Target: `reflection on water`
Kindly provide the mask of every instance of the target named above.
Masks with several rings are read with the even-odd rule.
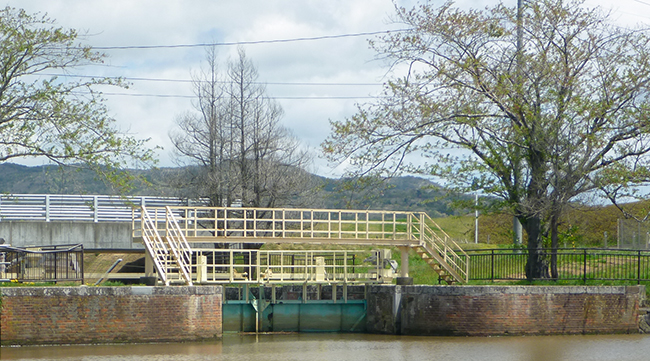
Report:
[[[0,350],[2,360],[106,361],[111,360],[128,361],[132,360],[165,361],[176,360],[200,361],[205,360],[272,361],[276,360],[325,361],[352,360],[357,361],[371,360],[410,361],[422,360],[467,361],[475,360],[516,361],[609,361],[646,361],[650,359],[650,336],[642,335],[568,336],[492,337],[483,338],[473,337],[428,337],[346,334],[304,334],[242,335],[225,335],[222,341],[205,343],[82,346],[34,347],[5,347]]]

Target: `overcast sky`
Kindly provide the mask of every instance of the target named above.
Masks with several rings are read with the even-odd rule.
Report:
[[[383,31],[402,28],[390,21],[395,8],[392,0],[129,0],[8,0],[5,4],[31,12],[46,13],[61,26],[87,32],[84,42],[95,47],[251,42],[285,39],[321,37]],[[374,59],[374,52],[369,49],[367,40],[373,36],[353,36],[327,39],[244,45],[245,51],[257,67],[261,81],[266,82],[268,95],[276,98],[286,112],[281,122],[318,155],[320,144],[329,133],[329,120],[339,120],[354,115],[356,103],[369,102],[371,97],[379,94],[386,75],[385,64]],[[175,117],[192,108],[190,74],[200,68],[206,50],[200,47],[103,50],[109,57],[104,65],[80,69],[76,74],[98,76],[121,76],[130,80],[130,89],[106,89],[105,96],[110,112],[121,128],[164,148],[159,154],[160,166],[173,166],[168,132],[175,127]],[[615,21],[623,26],[650,22],[650,0],[585,0],[587,5],[599,5],[612,10]],[[324,176],[335,176],[339,173],[330,169],[324,160],[317,158],[313,170]],[[455,2],[462,8],[483,8],[497,1],[464,0]],[[218,46],[218,54],[223,64],[236,53],[236,46]],[[412,7],[416,0],[398,0],[398,5]],[[44,164],[40,160],[22,162],[29,165]],[[517,0],[505,0],[506,5],[515,5]]]

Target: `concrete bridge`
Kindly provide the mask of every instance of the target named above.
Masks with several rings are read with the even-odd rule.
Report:
[[[7,243],[17,247],[26,247],[34,245],[46,245],[51,246],[69,244],[83,244],[84,248],[99,249],[144,249],[142,244],[133,242],[132,222],[134,209],[137,213],[137,207],[149,205],[155,207],[187,205],[189,201],[168,197],[81,195],[28,194],[0,194],[0,238],[4,238]]]

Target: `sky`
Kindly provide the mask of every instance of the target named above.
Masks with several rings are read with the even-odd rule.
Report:
[[[29,13],[47,13],[60,27],[77,29],[83,36],[82,42],[97,48],[109,47],[159,46],[250,42],[241,46],[258,69],[259,80],[266,83],[267,94],[277,100],[285,111],[281,122],[315,154],[313,172],[333,178],[341,174],[341,169],[319,157],[319,145],[330,132],[329,120],[342,120],[355,114],[356,105],[369,102],[382,91],[382,85],[390,76],[385,62],[378,59],[367,43],[374,35],[335,37],[336,36],[379,32],[404,28],[391,20],[396,5],[390,0],[81,0],[5,0],[7,6],[24,9]],[[75,75],[104,77],[125,77],[130,84],[128,89],[116,88],[104,89],[104,95],[110,114],[120,129],[139,138],[151,138],[149,145],[163,147],[158,153],[159,166],[175,166],[169,134],[176,126],[176,119],[185,112],[192,110],[191,73],[199,71],[205,58],[205,48],[198,46],[189,47],[102,49],[108,56],[104,64],[74,70]],[[586,6],[599,6],[612,11],[612,19],[621,26],[650,23],[650,0],[585,0]],[[219,45],[217,50],[222,70],[236,54],[237,45]],[[462,0],[455,3],[462,8],[483,8],[497,2],[484,0]],[[396,0],[397,5],[409,8],[416,4],[417,0]],[[28,159],[17,162],[28,165],[44,165],[44,160]],[[318,37],[326,38],[299,41],[273,42],[267,41]],[[504,4],[514,6],[517,0],[504,0]]]

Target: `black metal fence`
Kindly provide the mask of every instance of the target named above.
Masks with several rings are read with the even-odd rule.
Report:
[[[577,280],[585,282],[589,280],[634,281],[638,283],[645,281],[650,281],[650,251],[644,250],[613,250],[590,248],[564,248],[556,250],[557,262],[558,280]],[[529,251],[525,249],[492,249],[490,250],[465,250],[470,257],[470,280],[526,280],[525,267]],[[551,250],[545,248],[542,252],[550,264]]]
[[[67,245],[45,246],[22,248],[0,245],[0,281],[7,282],[14,280],[18,282],[56,282],[79,281],[83,283],[84,279],[83,266],[83,258],[84,252],[82,243],[75,245]]]

